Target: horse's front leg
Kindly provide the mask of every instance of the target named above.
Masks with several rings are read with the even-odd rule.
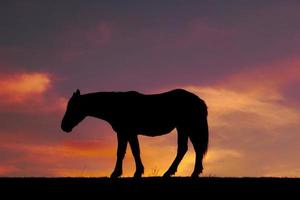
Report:
[[[144,172],[144,167],[142,163],[140,155],[140,151],[138,139],[137,135],[133,135],[129,137],[129,141],[131,148],[134,159],[135,159],[136,169],[134,176],[136,178],[140,178]]]
[[[122,167],[124,156],[125,158],[126,151],[128,140],[127,136],[126,135],[121,133],[117,133],[118,142],[117,155],[117,159],[114,171],[113,172],[110,177],[112,178],[116,178],[121,176],[122,174]]]

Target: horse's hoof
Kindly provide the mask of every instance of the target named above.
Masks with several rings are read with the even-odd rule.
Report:
[[[141,178],[144,173],[144,168],[142,165],[141,167],[137,167],[137,168],[134,174],[134,178]]]
[[[138,173],[139,174],[135,173],[134,176],[135,179],[140,179],[142,176],[142,174]]]
[[[192,173],[191,178],[199,178],[199,173]]]
[[[168,172],[164,173],[165,174],[161,177],[165,178],[169,178],[174,174]]]
[[[113,179],[121,178],[120,177],[120,175],[117,175],[111,174],[110,178]]]
[[[174,169],[173,167],[171,167],[164,173],[163,177],[166,178],[168,178],[172,176],[172,175],[176,175],[175,174],[177,170],[178,169]]]
[[[122,172],[119,172],[115,171],[111,174],[110,178],[115,179],[115,178],[119,178],[122,174]]]

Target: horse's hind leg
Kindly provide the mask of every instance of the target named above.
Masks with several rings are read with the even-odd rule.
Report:
[[[196,154],[195,165],[194,170],[191,176],[194,177],[198,177],[201,172],[202,174],[203,169],[203,165],[202,163],[203,157],[203,153],[201,143],[199,142],[201,138],[199,138],[196,134],[194,135],[190,135],[190,139],[192,143]]]
[[[169,168],[164,174],[163,177],[170,177],[170,176],[175,174],[177,170],[178,166],[188,149],[188,137],[187,133],[183,132],[180,128],[177,128],[178,136],[178,145],[177,154],[175,159],[172,164]]]
[[[142,163],[140,155],[140,151],[138,139],[137,135],[133,135],[129,137],[129,142],[131,147],[132,153],[134,157],[136,166],[136,170],[134,176],[136,178],[140,178],[144,172],[144,167]]]

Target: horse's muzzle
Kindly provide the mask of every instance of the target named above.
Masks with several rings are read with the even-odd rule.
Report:
[[[72,131],[72,128],[68,128],[62,127],[61,128],[64,132],[69,133]]]

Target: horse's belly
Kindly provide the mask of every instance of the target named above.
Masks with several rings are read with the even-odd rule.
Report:
[[[166,134],[172,131],[175,127],[175,126],[170,124],[168,125],[164,124],[166,125],[157,125],[147,126],[139,127],[138,130],[138,134],[142,135],[151,136],[158,136]]]
[[[171,129],[167,131],[156,130],[158,131],[153,130],[155,131],[150,130],[138,132],[140,133],[137,134],[142,135],[155,137],[153,136],[159,136],[164,135],[169,133],[174,129]]]

